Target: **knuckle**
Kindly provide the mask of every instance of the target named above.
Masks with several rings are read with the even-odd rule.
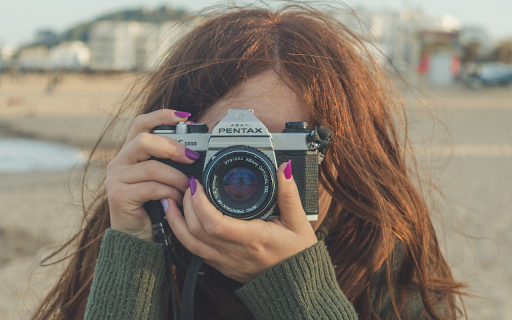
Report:
[[[148,187],[148,191],[150,194],[154,194],[158,192],[160,188],[160,186],[157,182],[153,181],[150,181]]]
[[[145,121],[146,114],[141,114],[136,117],[135,118],[133,122],[132,127],[140,127]]]
[[[253,239],[245,239],[245,244],[250,251],[251,251],[253,255],[258,256],[262,254],[265,250],[265,246],[257,239],[251,238]]]
[[[158,174],[158,165],[157,161],[153,160],[147,160],[149,161],[145,161],[143,165],[143,170],[146,176],[151,177],[156,177]]]
[[[121,189],[117,183],[109,182],[107,183],[106,181],[107,198],[110,204],[118,204],[121,202],[122,196],[123,194]]]
[[[165,149],[166,151],[166,156],[169,158],[178,154],[178,148],[177,143],[175,140],[168,138],[167,139],[168,142]]]
[[[111,174],[114,170],[115,166],[115,157],[113,160],[109,162],[107,166],[105,171],[107,175],[107,176]]]
[[[219,220],[210,224],[205,228],[207,233],[212,236],[223,236],[224,234],[224,229],[222,224],[220,220]]]
[[[106,189],[108,193],[110,189],[111,190],[112,190],[114,183],[114,181],[112,177],[111,176],[107,176],[104,182],[105,189]]]
[[[145,145],[147,144],[151,136],[151,134],[146,132],[138,133],[134,140],[136,144],[141,145],[139,146]]]
[[[188,250],[192,253],[198,255],[199,255],[200,251],[200,246],[198,242],[196,241],[190,241],[192,242],[188,243]]]
[[[214,258],[213,252],[210,250],[203,248],[199,248],[201,249],[198,249],[197,255],[204,259],[205,260],[213,260]]]
[[[200,236],[201,235],[203,231],[203,227],[198,223],[193,223],[189,225],[189,229],[192,234],[196,236]]]
[[[285,197],[288,201],[293,202],[301,201],[300,200],[300,196],[297,188],[294,188],[292,191],[285,193]]]

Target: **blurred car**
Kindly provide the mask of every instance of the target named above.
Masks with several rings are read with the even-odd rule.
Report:
[[[466,79],[466,84],[472,89],[479,89],[485,86],[512,85],[512,65],[501,63],[486,63],[484,64],[478,65],[470,75]]]

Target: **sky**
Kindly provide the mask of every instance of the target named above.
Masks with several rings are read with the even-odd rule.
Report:
[[[79,23],[88,21],[100,15],[122,9],[143,7],[154,8],[164,5],[184,8],[190,10],[195,10],[218,3],[218,0],[89,0],[85,1],[67,0],[0,0],[0,45],[18,45],[30,42],[33,38],[36,30],[46,28],[61,32]],[[399,9],[407,7],[421,7],[429,17],[435,18],[447,13],[456,17],[464,24],[480,25],[486,27],[495,39],[512,38],[512,1],[508,0],[388,0],[346,0],[345,3],[354,7],[362,6],[369,9]],[[332,0],[326,1],[332,4]]]

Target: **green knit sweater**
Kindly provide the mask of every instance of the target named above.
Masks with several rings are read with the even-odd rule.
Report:
[[[108,229],[103,239],[84,319],[120,320],[143,319],[153,320],[166,318],[168,295],[169,288],[165,276],[164,254],[161,245],[133,237],[123,233]],[[331,260],[324,242],[320,241],[315,245],[269,269],[254,280],[238,289],[235,294],[248,308],[256,319],[333,319],[354,320],[358,318],[356,312],[339,287]],[[412,297],[408,310],[413,319],[419,319],[423,306],[420,299]],[[385,317],[389,311],[390,304],[380,304],[381,315]]]

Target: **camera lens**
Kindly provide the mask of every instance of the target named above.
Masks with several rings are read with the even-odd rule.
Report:
[[[258,184],[257,178],[255,173],[249,169],[245,167],[236,167],[229,170],[224,177],[222,184],[222,188],[224,192],[231,201],[242,203],[246,203],[251,200],[254,196],[256,192]]]
[[[262,153],[256,149],[246,146],[233,146],[217,153],[209,162],[203,174],[203,180],[207,194],[212,203],[224,214],[241,219],[253,219],[257,218],[264,219],[272,213],[275,203],[277,189],[275,168],[271,161]]]

